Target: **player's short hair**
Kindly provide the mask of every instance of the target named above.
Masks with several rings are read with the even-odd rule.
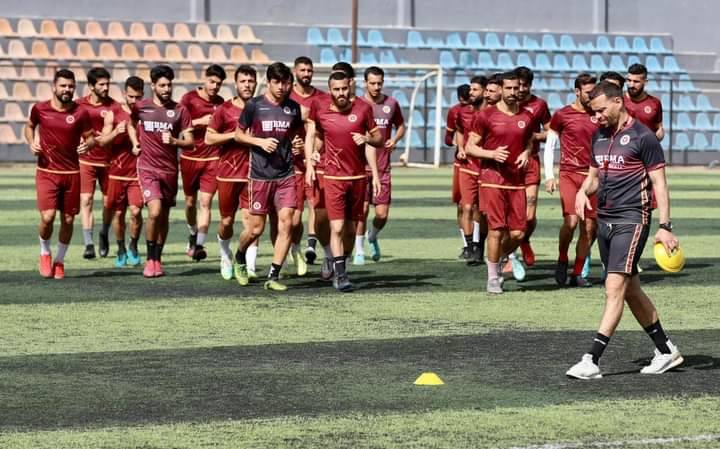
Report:
[[[501,83],[500,86],[504,86],[504,81],[510,81],[519,80],[521,79],[518,75],[514,69],[513,71],[511,71],[505,72],[500,75],[500,79]]]
[[[620,84],[621,89],[623,87],[625,82],[625,78],[620,74],[618,72],[612,71],[606,71],[600,75],[599,80],[601,82],[607,80],[613,80]]]
[[[630,74],[637,75],[641,75],[645,78],[647,78],[648,71],[645,65],[638,63],[634,63],[628,67],[628,73]]]
[[[384,78],[384,72],[380,67],[374,66],[369,66],[364,72],[364,78],[367,82],[369,75],[380,76]]]
[[[336,81],[341,80],[350,80],[351,78],[343,71],[335,71],[330,74],[330,75],[328,79],[328,85],[330,85],[331,81],[336,80]]]
[[[282,62],[275,62],[268,66],[266,73],[266,77],[268,81],[273,80],[282,82],[284,81],[288,81],[292,82],[293,77],[290,68]]]
[[[477,84],[481,85],[484,89],[487,85],[488,79],[486,76],[482,75],[476,75],[471,78],[470,83],[471,84]]]
[[[585,73],[580,73],[576,78],[574,84],[575,89],[580,89],[584,86],[590,84],[597,84],[597,78],[591,74]]]
[[[76,81],[74,72],[70,70],[66,69],[60,69],[55,72],[53,79],[53,83],[54,83],[60,78],[68,79],[74,81]]]
[[[529,85],[532,85],[534,78],[534,72],[529,68],[525,66],[519,66],[512,71],[515,72],[517,79]]]
[[[596,85],[590,94],[590,98],[591,100],[604,95],[609,99],[620,97],[621,99],[623,95],[623,90],[614,83],[610,81],[605,80]]]
[[[306,56],[298,56],[294,61],[294,67],[296,67],[299,65],[306,65],[313,66],[313,62],[312,59]]]
[[[495,73],[490,76],[487,81],[487,85],[492,84],[499,85],[497,86],[502,86],[502,73]]]
[[[331,69],[332,72],[340,71],[346,74],[350,78],[354,79],[356,75],[355,76],[355,71],[353,67],[350,63],[344,61],[340,61],[333,65]]]
[[[470,90],[470,85],[468,84],[463,84],[457,87],[457,94],[458,100],[465,100],[465,101],[469,100]]]
[[[125,84],[125,89],[129,88],[128,87],[133,89],[139,92],[143,92],[144,90],[144,81],[140,78],[136,76],[131,76],[126,79]]]
[[[174,71],[170,66],[166,65],[157,65],[151,69],[150,76],[151,82],[155,83],[162,78],[165,78],[171,81],[174,79]]]
[[[217,77],[223,81],[227,78],[226,72],[223,67],[217,64],[209,65],[205,71],[205,76],[208,77],[213,76]]]
[[[245,64],[238,66],[234,74],[234,78],[237,82],[237,79],[239,74],[243,74],[251,77],[256,80],[257,78],[257,72],[255,68],[249,65]]]
[[[95,86],[100,79],[110,79],[111,77],[110,73],[103,67],[92,67],[87,73],[87,81],[90,86]]]

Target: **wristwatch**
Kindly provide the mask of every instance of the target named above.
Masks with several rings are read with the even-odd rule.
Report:
[[[669,232],[672,232],[673,228],[672,223],[671,221],[667,221],[669,222],[659,224],[659,228],[665,230]]]

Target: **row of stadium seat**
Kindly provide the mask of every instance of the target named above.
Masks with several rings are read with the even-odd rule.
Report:
[[[482,33],[474,32],[467,32],[464,38],[459,32],[451,32],[443,36],[424,36],[422,32],[415,30],[409,30],[405,41],[401,42],[397,41],[393,42],[386,40],[381,30],[371,28],[367,33],[367,40],[362,31],[358,31],[358,45],[364,47],[388,48],[405,47],[413,48],[456,49],[522,50],[531,51],[541,50],[552,52],[556,51],[569,52],[604,52],[664,54],[669,53],[660,37],[651,37],[648,42],[645,37],[639,36],[628,37],[616,35],[612,43],[608,36],[602,35],[593,40],[587,40],[578,44],[570,34],[555,35],[547,33],[538,38],[527,34],[505,33],[502,40],[499,33],[491,32]],[[328,28],[326,37],[318,27],[309,27],[307,31],[307,43],[316,46],[346,46],[351,44],[351,30],[341,30],[337,28]],[[628,40],[632,38],[632,46]]]
[[[218,62],[222,63],[231,60],[238,63],[250,62],[257,63],[269,63],[271,59],[259,48],[252,48],[249,58],[244,46],[238,45],[210,44],[206,53],[201,44],[185,44],[169,43],[164,45],[164,51],[155,43],[145,43],[141,47],[132,42],[125,42],[120,45],[120,52],[112,42],[103,42],[95,47],[91,41],[79,41],[75,43],[65,40],[55,40],[51,52],[45,40],[33,40],[28,49],[20,39],[10,39],[6,46],[0,45],[0,58],[22,60],[29,59],[33,60],[44,59],[94,61],[154,61],[203,63],[210,62]]]
[[[104,27],[101,22],[93,20],[86,21],[83,28],[77,20],[64,20],[61,28],[58,21],[51,19],[43,19],[40,23],[38,31],[31,19],[19,19],[14,28],[7,18],[0,18],[0,36],[36,37],[76,39],[117,40],[127,40],[136,41],[141,40],[195,42],[248,43],[261,43],[250,26],[246,25],[233,26],[221,24],[214,27],[206,23],[191,24],[183,22],[169,24],[160,22],[149,23],[137,22],[130,23],[127,29],[123,23],[116,21],[107,22]]]

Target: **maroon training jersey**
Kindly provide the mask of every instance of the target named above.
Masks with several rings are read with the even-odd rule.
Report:
[[[645,99],[635,102],[627,93],[624,97],[624,104],[629,114],[634,117],[654,132],[658,129],[663,120],[662,103],[658,98],[648,94]]]
[[[249,168],[249,149],[233,140],[227,142],[219,147],[219,158],[217,179],[221,181],[247,181]],[[236,106],[232,99],[227,101],[215,111],[207,128],[215,131],[219,133],[227,133],[236,131],[243,108]]]
[[[108,175],[113,178],[127,180],[133,180],[137,179],[137,156],[132,153],[132,144],[126,132],[117,136],[111,144],[111,152],[112,156]],[[118,107],[113,116],[113,128],[123,121],[126,122],[126,126],[132,126],[130,114],[121,107]]]
[[[599,169],[598,212],[598,219],[606,223],[617,224],[649,224],[653,194],[653,188],[648,173],[665,166],[663,150],[654,133],[636,119],[631,118],[628,124],[616,134],[612,134],[613,130],[606,128],[599,129],[593,137],[593,153],[592,166]]]
[[[554,113],[550,123],[550,128],[558,134],[560,139],[560,170],[581,173],[587,173],[592,157],[592,137],[599,128],[596,117],[584,111],[578,111],[571,105],[567,105]]]
[[[29,121],[33,126],[39,126],[39,138],[42,151],[37,158],[37,168],[44,171],[59,173],[79,173],[79,156],[77,152],[83,134],[93,128],[87,110],[73,102],[66,111],[57,111],[49,100],[44,102],[36,103],[31,110]]]
[[[387,95],[383,95],[383,99],[379,104],[366,99],[365,100],[372,106],[375,123],[381,134],[384,143],[391,138],[393,127],[397,128],[404,124],[404,120],[401,109],[396,99]],[[383,146],[376,147],[377,167],[379,173],[389,173],[391,169],[391,152]],[[367,171],[371,171],[368,165]]]
[[[527,101],[521,104],[521,107],[532,115],[533,123],[531,127],[534,132],[540,132],[542,128],[540,128],[551,120],[551,116],[547,102],[543,99],[538,97],[533,94]],[[540,142],[536,140],[533,144],[532,157],[539,157]]]
[[[500,110],[494,105],[480,111],[473,124],[473,131],[481,137],[480,146],[486,150],[494,150],[501,146],[507,146],[506,150],[510,153],[505,162],[501,163],[490,159],[483,159],[480,179],[483,185],[506,188],[524,188],[524,170],[517,167],[515,163],[519,155],[526,149],[533,132],[532,124],[533,118],[525,109],[521,109],[517,114],[509,115]]]
[[[455,123],[457,132],[462,133],[464,138],[464,144],[467,145],[474,121],[479,113],[482,109],[476,109],[470,104],[461,107]],[[459,165],[461,170],[467,171],[475,174],[479,174],[481,170],[481,159],[468,155],[465,160],[456,159],[456,161]]]
[[[218,95],[207,100],[200,96],[198,89],[185,93],[179,103],[186,108],[190,115],[192,121],[203,117],[207,115],[211,115],[224,103],[224,99]],[[194,147],[190,150],[183,151],[180,156],[182,158],[196,160],[216,160],[219,156],[219,149],[215,146],[206,145],[204,141],[206,129],[205,125],[195,125],[193,129]]]
[[[448,110],[446,121],[446,127],[445,144],[448,146],[454,146],[453,137],[456,131],[456,125],[460,111],[463,106],[464,105],[460,103],[456,103],[455,105],[451,106]]]
[[[154,170],[165,173],[177,173],[178,169],[177,155],[178,147],[164,144],[162,140],[162,133],[168,130],[175,139],[184,131],[192,129],[190,114],[183,106],[171,100],[163,106],[158,105],[151,99],[143,99],[134,105],[132,116],[137,122],[137,132],[141,150],[137,164],[138,168],[149,170]]]
[[[310,111],[313,102],[319,98],[328,97],[330,95],[321,90],[314,87],[311,94],[306,96],[299,94],[293,86],[290,93],[290,98],[303,107]],[[294,156],[294,161],[295,173],[300,174],[305,173],[305,159],[304,152],[302,152]],[[306,134],[304,128],[300,134],[304,141],[304,139]]]
[[[324,169],[325,177],[331,179],[361,179],[366,177],[366,161],[364,149],[364,145],[357,145],[354,141],[351,133],[365,134],[375,129],[376,127],[371,106],[366,101],[353,101],[351,108],[341,113],[335,109],[334,103],[321,101],[315,103],[311,111],[309,119],[315,122],[317,129],[324,135]]]
[[[102,131],[104,124],[104,118],[108,111],[114,112],[120,107],[119,103],[110,97],[105,101],[95,105],[90,102],[90,96],[81,98],[77,101],[78,105],[88,111],[93,130],[99,133]],[[109,166],[111,157],[111,147],[96,145],[83,155],[80,155],[80,160],[83,164],[106,167]]]

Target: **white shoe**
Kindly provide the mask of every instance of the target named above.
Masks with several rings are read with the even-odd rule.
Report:
[[[225,280],[232,280],[234,275],[233,268],[233,264],[231,260],[225,258],[221,258],[220,267],[221,276]]]
[[[599,366],[592,361],[592,354],[584,354],[580,362],[571,367],[565,374],[569,377],[585,380],[596,379],[602,378],[602,374],[600,372]]]
[[[661,374],[682,364],[684,360],[677,348],[668,340],[667,345],[672,352],[669,354],[664,354],[655,349],[654,356],[649,365],[641,369],[641,374]]]
[[[501,282],[502,276],[494,278],[488,279],[487,283],[486,288],[487,293],[494,294],[501,294],[503,293],[502,284]]]

